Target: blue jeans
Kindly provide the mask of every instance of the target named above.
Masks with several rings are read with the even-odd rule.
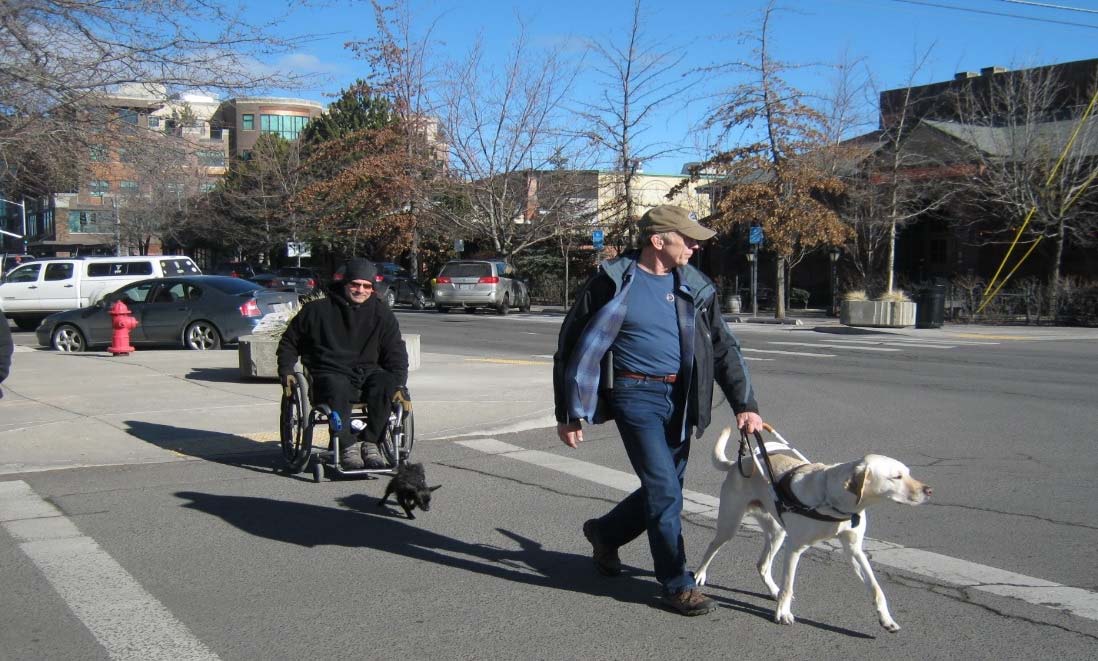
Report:
[[[612,410],[630,462],[642,485],[598,521],[597,526],[601,537],[607,545],[622,546],[647,531],[657,579],[666,593],[671,594],[695,587],[693,575],[686,570],[686,560],[681,523],[683,481],[689,453],[689,439],[684,437],[682,420],[685,398],[675,385],[620,377],[614,381]]]

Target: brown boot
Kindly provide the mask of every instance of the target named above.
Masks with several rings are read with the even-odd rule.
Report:
[[[622,564],[616,547],[609,546],[602,541],[597,529],[597,520],[593,519],[585,522],[582,527],[583,534],[593,547],[592,557],[597,570],[605,576],[611,577],[620,575],[622,571]]]
[[[718,608],[716,602],[706,596],[697,588],[692,588],[687,590],[669,595],[665,594],[661,597],[661,603],[673,610],[685,616],[695,616],[710,613]]]

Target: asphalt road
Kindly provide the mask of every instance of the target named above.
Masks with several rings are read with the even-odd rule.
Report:
[[[549,428],[476,434],[416,446],[432,484],[441,483],[433,509],[412,521],[375,505],[385,486],[383,480],[310,483],[272,473],[273,456],[261,453],[149,465],[122,465],[21,475],[34,497],[60,510],[78,529],[69,563],[12,542],[11,529],[0,529],[0,659],[147,658],[148,628],[182,639],[188,658],[254,659],[349,658],[567,659],[715,658],[1094,658],[1098,653],[1098,616],[1094,550],[1098,545],[1098,459],[1093,449],[1098,417],[1093,379],[1098,363],[1096,340],[1032,341],[1003,334],[996,339],[964,337],[959,331],[909,336],[841,330],[737,325],[765,418],[813,460],[839,463],[875,451],[900,459],[935,490],[931,503],[915,509],[896,505],[869,512],[874,565],[902,631],[893,635],[879,628],[868,599],[847,564],[836,554],[813,550],[800,565],[792,628],[770,623],[771,603],[753,570],[761,539],[748,529],[727,546],[711,568],[709,591],[723,607],[710,616],[686,620],[653,607],[655,585],[643,539],[622,550],[629,571],[618,580],[603,579],[592,571],[578,526],[619,500],[629,470],[613,426],[590,428],[580,450],[564,449]],[[544,369],[553,350],[560,317],[406,313],[399,315],[404,332],[418,332],[430,351],[513,361],[516,369]],[[696,500],[685,526],[688,555],[695,563],[715,527],[710,504],[723,477],[708,465],[714,430],[697,443],[686,483]],[[133,636],[98,641],[84,624],[97,599],[120,591],[143,608],[135,608]],[[58,585],[65,569],[102,574],[103,589],[73,594]],[[728,407],[718,402],[714,428],[730,423]]]

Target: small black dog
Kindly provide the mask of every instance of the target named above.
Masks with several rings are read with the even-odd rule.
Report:
[[[439,489],[441,485],[430,487],[426,486],[425,472],[422,464],[414,463],[407,463],[401,465],[387,487],[383,498],[379,501],[378,506],[384,506],[388,501],[389,495],[395,493],[397,501],[405,511],[409,519],[415,519],[413,509],[417,506],[424,511],[429,511],[433,491]]]

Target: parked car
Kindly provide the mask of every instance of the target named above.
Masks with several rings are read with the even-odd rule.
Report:
[[[124,285],[153,277],[202,274],[196,264],[187,256],[137,256],[123,257],[51,258],[32,261],[18,267],[6,274],[0,287],[0,300],[6,316],[10,318],[23,330],[34,330],[42,319],[51,313],[77,309],[94,304],[104,295]]]
[[[219,263],[214,270],[212,274],[237,278],[248,279],[254,277],[261,269],[247,262],[233,261]]]
[[[317,270],[309,267],[283,267],[276,270],[275,274],[282,276],[303,279],[312,283],[306,282],[309,286],[310,290],[314,288],[324,286],[325,280]]]
[[[513,272],[513,268],[504,261],[484,260],[454,260],[444,265],[434,284],[434,298],[436,309],[443,313],[457,307],[472,311],[478,308],[491,308],[501,315],[506,315],[511,307],[516,307],[525,313],[530,310],[529,294],[525,282]]]
[[[281,291],[290,291],[299,294],[304,294],[313,290],[316,285],[316,280],[312,278],[304,278],[286,275],[281,275],[274,273],[261,273],[247,279],[269,289],[273,289]]]
[[[108,309],[117,301],[123,301],[140,324],[130,332],[130,342],[135,345],[162,344],[180,344],[187,348],[199,350],[216,349],[250,333],[266,314],[291,310],[299,304],[297,294],[268,290],[250,281],[222,276],[197,275],[140,280],[107,295],[97,304],[80,309],[57,313],[46,317],[36,331],[38,343],[60,351],[82,351],[95,346],[108,345],[111,341],[113,323]]]
[[[408,270],[394,263],[388,262],[373,262],[377,270],[374,294],[386,302],[390,308],[394,307],[398,304],[409,304],[415,309],[422,309],[426,306],[427,298],[423,285],[417,281]],[[340,265],[333,275],[333,281],[338,282],[342,280],[345,265]]]

